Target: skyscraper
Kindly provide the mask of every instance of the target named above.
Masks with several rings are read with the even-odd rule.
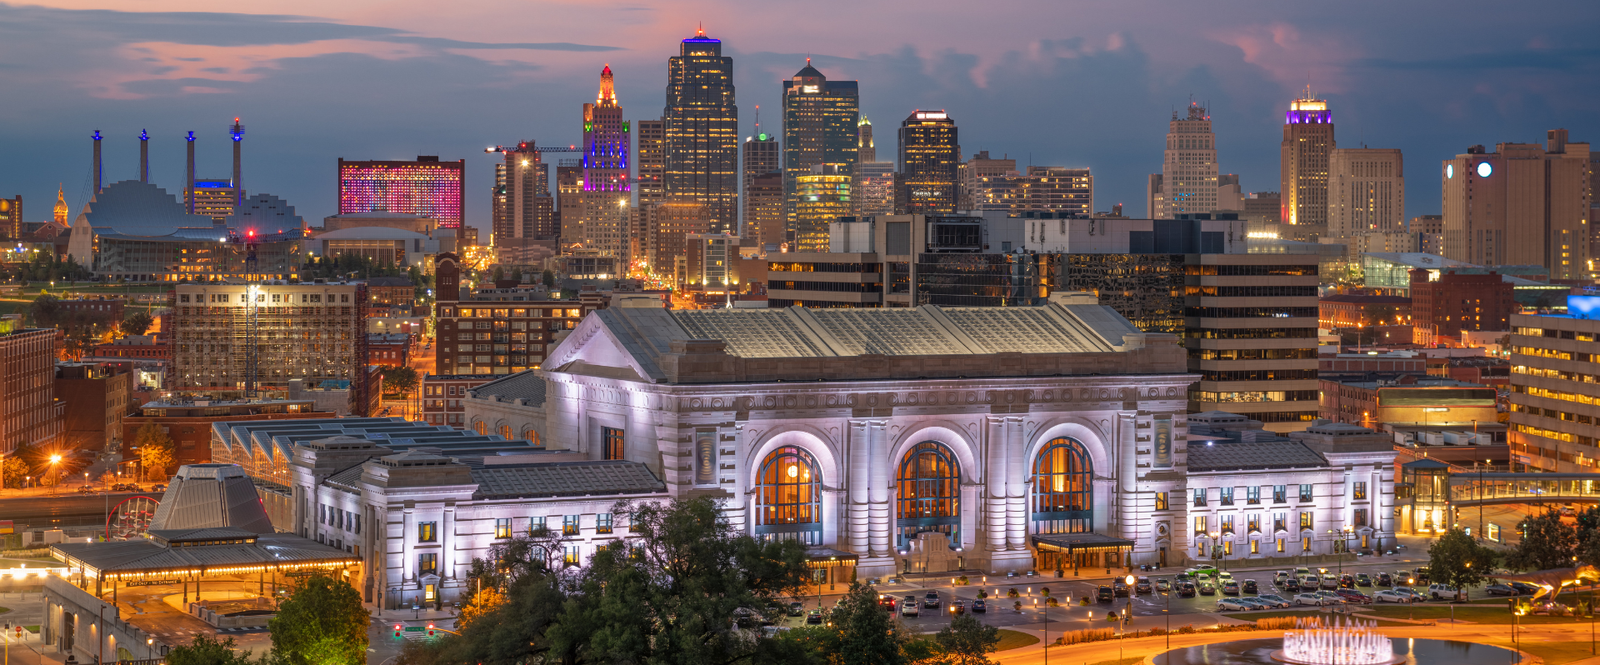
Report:
[[[1020,214],[1029,211],[1051,212],[1088,216],[1094,213],[1093,192],[1093,176],[1088,168],[1044,166],[1028,166],[1025,174],[1011,171],[998,175],[985,175],[972,185],[970,192],[972,203],[970,210],[1003,211]],[[968,174],[974,171],[973,162],[969,162]]]
[[[858,163],[865,163],[876,162],[876,152],[872,127],[869,119],[863,114],[859,120],[857,129]]]
[[[615,95],[612,73],[608,65],[602,70],[597,102],[583,105],[584,148],[583,159],[583,243],[586,248],[598,251],[604,256],[625,256],[628,236],[626,232],[632,198],[632,187],[629,177],[632,145],[630,124],[623,118],[623,111]]]
[[[638,206],[641,210],[647,210],[652,206],[665,200],[664,177],[665,167],[665,139],[664,122],[660,120],[642,120],[637,123],[637,160],[638,172],[636,177]]]
[[[979,151],[965,162],[960,172],[961,178],[961,186],[957,209],[966,211],[986,209],[981,207],[989,197],[990,189],[997,186],[1009,189],[1009,184],[1003,185],[1001,179],[1007,176],[1018,176],[1015,159],[1007,157],[996,159],[990,157],[988,151]]]
[[[737,199],[740,176],[738,166],[738,124],[732,58],[721,56],[721,41],[707,37],[702,27],[693,37],[682,40],[680,55],[669,59],[669,77],[663,118],[665,134],[665,192],[672,200],[698,203],[704,206],[711,232],[732,232],[737,222]]]
[[[756,247],[758,251],[777,251],[783,243],[788,242],[786,231],[786,219],[783,209],[784,197],[782,172],[774,170],[754,177],[745,188],[743,199],[745,210],[741,247]]]
[[[1589,183],[1590,144],[1569,142],[1566,129],[1549,130],[1546,145],[1509,143],[1497,144],[1494,153],[1479,145],[1442,163],[1443,200],[1442,204],[1445,257],[1482,265],[1544,265],[1551,280],[1586,280],[1589,270],[1589,215],[1593,198]]]
[[[958,176],[959,150],[957,127],[944,111],[928,111],[916,110],[899,127],[899,169],[895,184],[895,214],[949,214],[954,213],[958,202],[959,186]]]
[[[1369,232],[1405,232],[1403,159],[1400,149],[1361,149],[1334,149],[1330,155],[1328,195],[1329,204],[1327,237],[1346,238]]]
[[[828,252],[830,245],[829,225],[840,217],[851,215],[851,172],[836,164],[817,164],[812,167],[809,173],[796,177],[796,194],[785,198],[794,202],[795,210],[795,252]]]
[[[563,251],[583,247],[584,231],[583,190],[583,172],[582,159],[559,159],[556,171],[556,201],[558,208],[557,218],[560,230],[560,245]]]
[[[1281,164],[1282,222],[1290,227],[1283,230],[1293,240],[1314,241],[1326,233],[1328,221],[1329,160],[1336,146],[1334,129],[1327,101],[1313,98],[1309,86],[1303,97],[1292,101],[1286,116],[1281,147]]]
[[[542,162],[541,155],[532,141],[523,141],[504,151],[505,161],[497,166],[497,177],[503,173],[504,181],[499,190],[496,213],[493,220],[492,237],[499,259],[503,263],[528,265],[558,252],[557,243],[559,232],[553,202],[548,190],[547,166]]]
[[[853,175],[859,154],[859,107],[857,81],[830,81],[811,65],[808,57],[806,65],[789,80],[783,81],[783,141],[787,212],[793,219],[800,199],[798,178],[812,174],[814,165],[837,165],[837,173],[849,177]],[[850,184],[848,180],[842,184],[847,191]]]
[[[1215,137],[1206,107],[1191,102],[1184,118],[1180,119],[1176,111],[1172,114],[1166,139],[1162,174],[1151,176],[1148,209],[1152,219],[1172,219],[1183,213],[1210,213],[1218,208],[1218,167]]]
[[[760,132],[759,121],[756,126],[757,133],[744,142],[742,163],[743,179],[743,191],[741,220],[743,227],[741,234],[747,238],[755,238],[748,228],[754,220],[750,191],[756,178],[770,173],[781,172],[781,162],[780,143],[775,136]]]
[[[437,156],[420,156],[414,161],[347,161],[342,158],[338,160],[338,214],[349,214],[379,211],[425,215],[438,221],[440,228],[461,228],[464,215],[464,160],[441,162]],[[205,184],[197,181],[197,201],[205,201]],[[207,214],[197,206],[195,214]]]
[[[852,190],[853,212],[858,215],[888,215],[894,213],[894,162],[878,162],[872,124],[866,116],[862,115],[857,128],[858,158]]]

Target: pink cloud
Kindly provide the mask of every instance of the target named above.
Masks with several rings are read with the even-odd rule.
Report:
[[[1246,26],[1213,32],[1212,39],[1238,48],[1245,61],[1266,71],[1269,76],[1287,88],[1298,89],[1310,84],[1314,91],[1344,92],[1351,86],[1344,66],[1363,54],[1347,39],[1327,35],[1302,33],[1297,27],[1284,23],[1276,23]]]

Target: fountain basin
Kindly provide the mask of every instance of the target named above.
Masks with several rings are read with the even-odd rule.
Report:
[[[1517,652],[1506,648],[1461,641],[1412,638],[1394,638],[1391,643],[1395,658],[1390,663],[1412,665],[1513,665],[1519,661]],[[1226,642],[1175,649],[1151,657],[1149,662],[1155,665],[1283,665],[1286,661],[1274,656],[1285,649],[1281,637]]]

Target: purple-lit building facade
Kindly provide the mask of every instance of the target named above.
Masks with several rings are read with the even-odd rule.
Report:
[[[585,248],[600,251],[603,255],[627,256],[627,222],[632,191],[629,175],[631,155],[631,128],[615,95],[612,72],[608,65],[602,70],[596,103],[583,104],[582,206],[582,241]]]
[[[346,161],[340,157],[338,166],[339,192],[339,215],[380,211],[395,213],[418,214],[437,220],[440,228],[459,229],[464,219],[465,174],[464,161],[442,162],[435,156],[419,156],[416,161]]]

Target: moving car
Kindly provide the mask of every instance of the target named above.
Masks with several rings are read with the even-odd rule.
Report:
[[[1223,583],[1222,588],[1222,593],[1227,596],[1236,596],[1240,595],[1240,586],[1237,582],[1229,580]]]
[[[1259,593],[1259,587],[1255,580],[1248,579],[1243,582],[1241,588],[1243,593],[1251,594],[1255,594]]]
[[[938,593],[934,591],[929,591],[925,594],[923,604],[924,608],[935,609],[940,608],[940,599]]]
[[[986,613],[986,602],[982,599],[977,599],[972,602],[971,611],[974,613]]]
[[[1153,589],[1150,578],[1148,577],[1139,577],[1135,587],[1135,592],[1139,594],[1148,594],[1152,593]]]
[[[1110,586],[1102,585],[1097,588],[1096,596],[1097,602],[1114,602],[1114,592]]]
[[[1371,576],[1365,573],[1356,574],[1356,585],[1362,587],[1373,587],[1373,582]]]
[[[1324,598],[1318,593],[1301,593],[1294,596],[1294,604],[1300,606],[1321,606],[1331,604],[1328,600]]]
[[[1186,582],[1178,586],[1177,595],[1180,597],[1188,598],[1189,597],[1195,597],[1197,593],[1196,586],[1192,583]]]
[[[949,613],[953,615],[961,615],[965,614],[967,608],[964,600],[956,599],[951,601],[949,608]]]
[[[1498,583],[1487,586],[1484,590],[1488,595],[1505,596],[1515,596],[1520,595],[1519,591],[1514,587],[1507,584]]]
[[[1287,608],[1293,604],[1287,599],[1274,594],[1267,594],[1254,597],[1254,599],[1265,604],[1270,608]]]
[[[1377,592],[1373,597],[1373,603],[1407,603],[1414,602],[1415,598],[1413,596],[1390,589],[1386,589]]]
[[[1219,611],[1226,611],[1233,610],[1235,611],[1253,609],[1245,599],[1233,598],[1223,598],[1216,601],[1216,606]]]

